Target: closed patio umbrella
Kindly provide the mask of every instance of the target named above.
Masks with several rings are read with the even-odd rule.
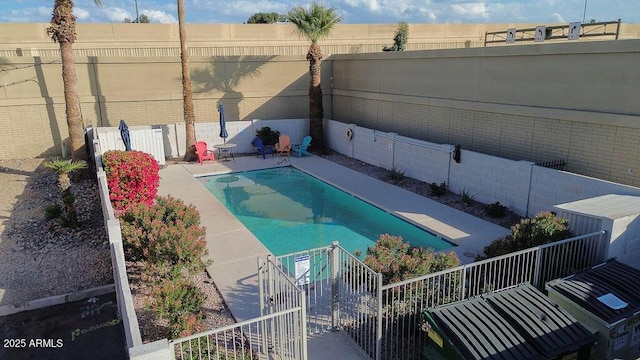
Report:
[[[125,148],[126,151],[130,151],[132,150],[129,130],[127,125],[123,119],[121,119],[119,124],[119,128],[121,135]]]
[[[218,106],[219,117],[220,125],[220,132],[219,136],[224,139],[223,140],[226,144],[226,138],[228,137],[228,133],[226,127],[226,123],[224,107],[223,106],[221,102]]]

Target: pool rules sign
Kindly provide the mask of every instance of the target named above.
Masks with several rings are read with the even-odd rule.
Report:
[[[295,266],[295,283],[299,286],[309,284],[310,280],[310,255],[301,255],[303,256],[298,256],[294,258]]]

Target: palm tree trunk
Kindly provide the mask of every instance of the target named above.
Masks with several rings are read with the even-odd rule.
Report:
[[[309,49],[307,56],[310,66],[309,108],[310,130],[310,134],[313,139],[312,146],[310,147],[320,150],[324,148],[323,121],[323,110],[321,82],[321,67],[322,53],[320,47],[316,44],[312,44]]]
[[[76,161],[80,160],[84,160],[88,157],[85,145],[84,128],[77,86],[77,78],[73,51],[71,42],[61,40],[60,45],[62,64],[62,73],[66,111],[67,123],[69,132],[72,160]]]
[[[182,79],[183,93],[183,98],[184,118],[186,134],[186,146],[187,150],[183,159],[187,161],[191,161],[195,159],[195,145],[196,141],[195,136],[195,120],[193,100],[192,87],[189,68],[189,59],[187,47],[187,40],[185,26],[185,17],[184,0],[177,0],[178,8],[179,26],[179,30],[181,53]]]

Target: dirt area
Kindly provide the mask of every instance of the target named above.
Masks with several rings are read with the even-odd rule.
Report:
[[[108,243],[104,229],[96,182],[89,176],[78,176],[71,187],[76,196],[78,215],[80,226],[76,229],[70,229],[63,226],[55,220],[45,222],[45,208],[59,201],[60,193],[57,182],[57,175],[42,165],[43,159],[16,160],[0,161],[0,305],[17,305],[36,299],[78,291],[113,283]]]

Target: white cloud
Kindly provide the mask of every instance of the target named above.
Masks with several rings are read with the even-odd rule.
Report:
[[[453,4],[449,7],[454,15],[463,17],[468,18],[488,18],[489,16],[485,3],[463,3],[459,4]]]
[[[139,10],[139,13],[147,16],[151,22],[168,23],[176,23],[179,21],[174,16],[163,11],[157,10],[151,10],[146,9],[142,10]]]
[[[73,13],[76,17],[78,21],[84,21],[89,20],[90,16],[90,13],[84,9],[75,7],[73,10]]]
[[[121,8],[113,7],[104,7],[99,9],[105,19],[110,22],[122,22],[126,18],[132,19],[136,17],[130,14],[130,12]]]

